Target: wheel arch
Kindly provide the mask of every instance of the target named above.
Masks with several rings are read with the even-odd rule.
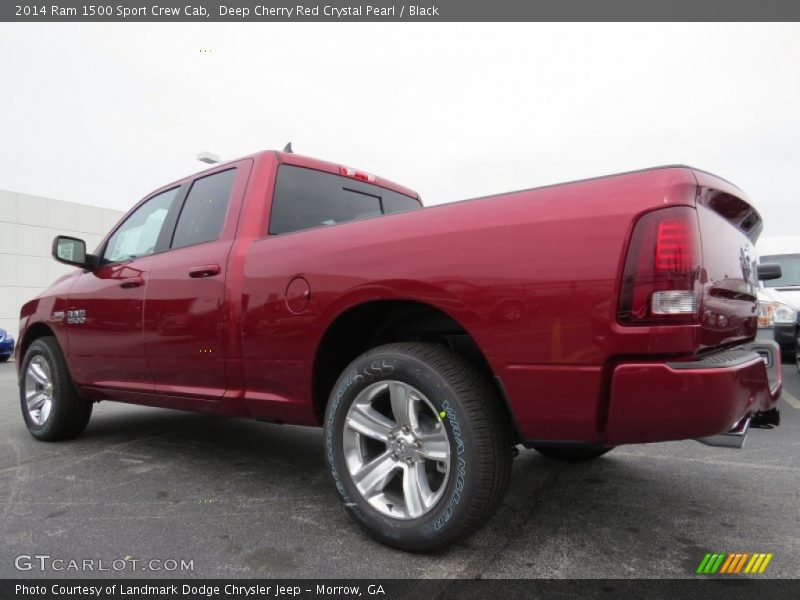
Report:
[[[322,424],[330,392],[340,374],[349,363],[367,350],[387,343],[409,341],[424,341],[442,344],[465,358],[479,370],[496,390],[499,397],[505,400],[505,393],[497,379],[490,363],[474,336],[455,318],[437,306],[423,301],[399,299],[379,299],[357,303],[340,312],[330,323],[318,343],[314,358],[312,377],[312,400],[316,417]],[[503,408],[508,417],[512,417],[505,401]]]
[[[63,346],[55,332],[49,325],[41,322],[36,322],[29,325],[26,329],[22,338],[19,342],[20,350],[19,354],[20,362],[24,359],[25,354],[32,343],[40,338],[50,336],[55,337],[63,351]]]

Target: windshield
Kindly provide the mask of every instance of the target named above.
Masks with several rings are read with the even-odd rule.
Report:
[[[765,287],[774,288],[796,286],[800,286],[800,254],[784,254],[780,255],[769,255],[760,257],[760,263],[776,263],[781,265],[782,275],[780,278],[763,282]]]

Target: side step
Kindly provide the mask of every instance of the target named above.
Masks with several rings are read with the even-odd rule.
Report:
[[[751,417],[745,417],[735,425],[733,429],[717,435],[701,438],[697,438],[696,441],[709,446],[741,449],[744,445],[751,421]]]

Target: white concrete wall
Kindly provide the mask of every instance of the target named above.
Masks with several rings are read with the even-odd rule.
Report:
[[[55,261],[50,255],[52,239],[58,234],[71,235],[85,240],[90,253],[124,213],[119,211],[8,191],[0,190],[0,327],[17,337],[19,313],[21,305],[48,287],[53,280],[72,269]]]

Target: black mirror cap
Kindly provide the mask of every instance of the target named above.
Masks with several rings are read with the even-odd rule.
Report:
[[[96,266],[97,260],[95,256],[86,253],[86,245],[84,240],[69,236],[59,235],[54,238],[51,249],[51,254],[56,261],[66,264],[86,269],[92,269]],[[69,246],[69,252],[65,251]]]
[[[763,281],[779,279],[782,275],[781,265],[776,263],[766,263],[757,265],[757,270],[758,280]]]

